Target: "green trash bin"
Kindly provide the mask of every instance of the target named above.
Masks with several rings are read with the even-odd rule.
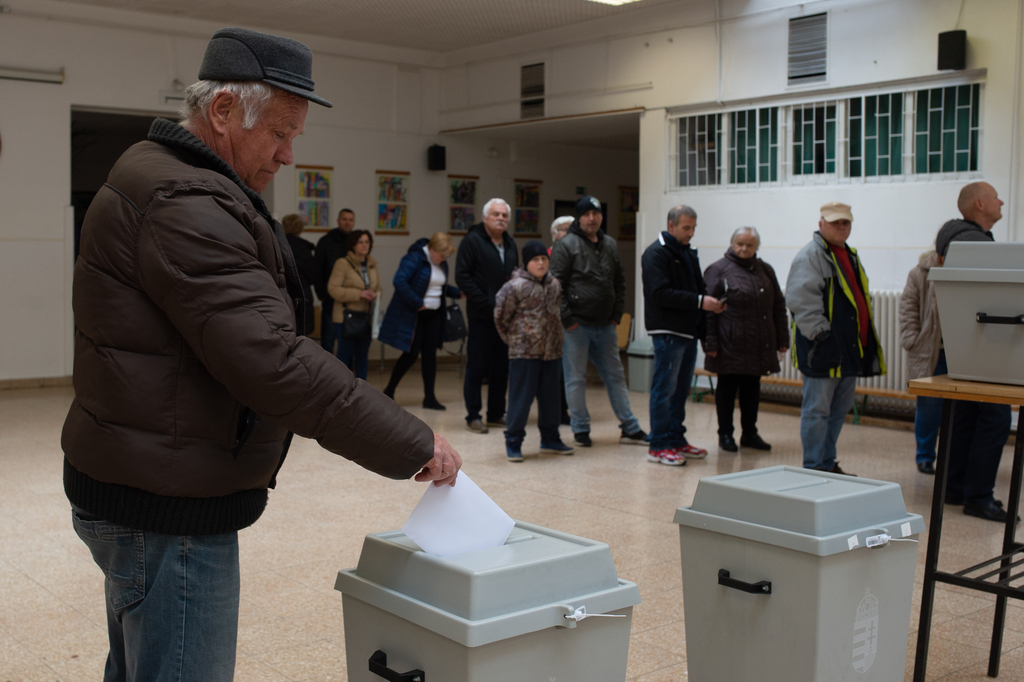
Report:
[[[680,534],[689,681],[694,682],[888,682],[904,678],[917,549],[916,536],[925,529],[921,515],[908,514],[898,484],[784,466],[779,466],[700,479],[691,507],[678,509],[675,518]]]
[[[629,391],[649,393],[652,385],[654,358],[654,352],[653,339],[649,336],[634,340],[627,346],[628,386]]]
[[[349,682],[381,682],[382,678],[426,682],[514,682],[531,681],[584,682],[625,680],[633,605],[641,603],[636,584],[618,579],[608,545],[518,521],[503,546],[439,558],[426,554],[399,530],[366,536],[357,568],[339,571],[335,588],[342,593]]]

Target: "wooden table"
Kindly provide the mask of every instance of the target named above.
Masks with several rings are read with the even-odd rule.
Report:
[[[943,398],[943,405],[937,455],[917,647],[913,682],[924,682],[925,678],[936,581],[997,595],[988,673],[990,677],[998,677],[1007,598],[1024,599],[1024,584],[1015,588],[1011,583],[1024,580],[1024,571],[1011,572],[1024,566],[1024,545],[1015,541],[1016,519],[1020,501],[1022,473],[1024,466],[1024,441],[1020,417],[1017,427],[1003,546],[1001,555],[955,573],[937,571],[946,487],[952,426],[956,400],[1024,406],[1024,387],[952,379],[945,375],[909,381],[908,392],[913,395]]]

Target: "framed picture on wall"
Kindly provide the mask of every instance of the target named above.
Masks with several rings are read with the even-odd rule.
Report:
[[[540,237],[539,224],[540,192],[542,181],[537,180],[515,179],[515,211],[513,233],[515,237]]]
[[[454,234],[465,234],[476,221],[475,207],[478,176],[449,175],[449,233]]]
[[[636,215],[638,211],[639,201],[639,189],[636,187],[619,187],[619,194],[620,201],[619,214],[619,240],[635,240],[636,236]]]
[[[314,166],[296,165],[297,187],[297,210],[307,228],[325,228],[330,226],[330,195],[331,173],[334,167],[324,166]]]
[[[407,221],[410,173],[402,171],[393,171],[377,170],[376,174],[377,198],[377,224],[375,234],[408,235]]]

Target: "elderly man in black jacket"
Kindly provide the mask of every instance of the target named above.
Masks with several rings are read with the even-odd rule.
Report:
[[[591,447],[589,414],[587,410],[585,391],[588,359],[593,361],[607,389],[612,408],[620,422],[620,443],[647,445],[647,435],[632,412],[617,343],[616,325],[622,317],[625,301],[625,277],[615,240],[599,231],[603,219],[600,202],[589,194],[577,202],[576,217],[567,234],[552,247],[550,272],[562,284],[562,323],[566,331],[563,350],[563,371],[575,445]]]
[[[648,461],[675,466],[683,466],[688,458],[700,459],[707,456],[706,450],[689,444],[685,437],[685,405],[693,375],[699,339],[703,337],[706,325],[704,311],[723,312],[725,305],[713,297],[707,295],[696,250],[688,245],[696,229],[697,216],[692,208],[680,204],[669,211],[667,229],[645,251],[642,257],[642,275],[645,305],[645,325],[654,342],[654,369],[650,398],[651,432]]]
[[[510,210],[508,203],[498,197],[488,201],[483,208],[483,222],[472,226],[460,244],[456,259],[456,283],[467,298],[468,331],[467,362],[464,384],[467,430],[478,433],[488,433],[488,425],[504,426],[509,363],[508,348],[499,335],[494,322],[495,295],[507,281],[518,264],[518,255],[515,242],[507,232]],[[485,371],[488,377],[488,400],[485,424],[481,417],[482,401],[482,382]]]

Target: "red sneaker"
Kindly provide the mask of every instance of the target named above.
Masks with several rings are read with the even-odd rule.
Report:
[[[650,450],[647,457],[648,461],[671,466],[684,466],[686,463],[686,459],[677,448],[670,448],[668,449]]]
[[[693,446],[689,444],[678,449],[677,451],[687,459],[704,459],[707,455],[707,450]]]

